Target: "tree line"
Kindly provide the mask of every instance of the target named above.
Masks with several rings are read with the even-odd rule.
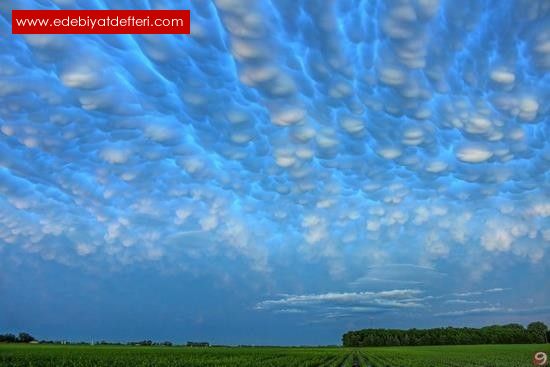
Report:
[[[13,334],[0,334],[0,342],[9,343],[29,343],[35,341],[35,338],[31,335],[27,333],[23,332],[22,332],[17,335],[17,336]]]
[[[533,322],[526,327],[519,324],[496,325],[479,328],[457,328],[451,327],[427,329],[410,329],[406,330],[392,329],[364,329],[345,333],[342,338],[343,346],[348,347],[383,346],[409,346],[432,345],[453,345],[476,344],[518,344],[547,343],[550,339],[550,333],[547,326],[541,322]]]
[[[32,343],[30,342],[41,344],[55,344],[88,345],[104,345],[121,346],[125,345],[130,346],[162,346],[167,347],[178,346],[170,341],[158,342],[148,340],[124,342],[111,342],[103,340],[91,342],[79,341],[80,342],[61,340],[38,340],[27,332],[22,332],[17,335],[11,334],[0,334],[0,343]],[[209,342],[195,342],[189,341],[184,345],[188,347],[201,347],[210,346]]]

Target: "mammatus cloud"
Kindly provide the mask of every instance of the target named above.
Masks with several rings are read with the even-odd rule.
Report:
[[[0,254],[10,254],[10,260],[31,257],[75,267],[115,270],[139,265],[178,269],[196,274],[220,271],[231,264],[279,284],[288,272],[299,280],[299,270],[309,266],[341,285],[340,292],[268,300],[260,306],[280,305],[289,310],[308,304],[353,302],[358,307],[401,307],[416,303],[378,293],[377,286],[419,288],[458,276],[474,284],[506,273],[513,265],[533,269],[548,261],[550,241],[549,167],[550,86],[549,9],[544,0],[486,1],[288,1],[264,2],[243,0],[177,1],[82,0],[46,1],[23,0],[0,3],[0,29],[9,36],[12,8],[56,9],[191,8],[192,35],[33,35],[0,37]],[[369,292],[347,292],[348,287]]]

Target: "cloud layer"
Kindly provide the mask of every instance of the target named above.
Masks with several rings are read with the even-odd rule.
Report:
[[[279,1],[219,0],[191,2],[191,36],[127,35],[33,35],[0,37],[0,256],[12,263],[28,257],[70,266],[113,272],[140,264],[196,274],[220,271],[235,263],[252,277],[261,276],[276,290],[301,292],[290,285],[302,278],[299,268],[316,267],[310,289],[301,290],[309,296],[290,296],[257,304],[265,310],[276,304],[292,310],[297,304],[356,299],[349,307],[386,306],[384,292],[403,287],[423,289],[445,279],[451,284],[462,277],[472,282],[494,281],[497,286],[507,283],[507,266],[539,270],[550,257],[550,207],[548,177],[550,165],[550,8],[545,0],[490,1]],[[9,35],[12,9],[179,9],[181,1],[20,0],[0,3],[0,30]],[[399,308],[410,303],[392,298],[391,305]],[[320,289],[327,276],[333,289]]]

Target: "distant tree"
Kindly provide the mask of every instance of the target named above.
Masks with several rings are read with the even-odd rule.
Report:
[[[11,334],[3,334],[5,335],[0,335],[0,342],[10,343],[14,343],[17,342],[17,339],[15,335]]]
[[[512,324],[507,324],[502,326],[503,328],[519,330],[521,331],[525,330],[525,327],[523,325],[515,323],[510,323]]]
[[[534,340],[533,341],[537,343],[545,343],[547,342],[546,335],[548,331],[548,327],[542,322],[533,322],[528,325],[527,330]]]
[[[24,343],[28,343],[35,340],[35,338],[29,334],[24,332],[20,332],[17,339],[17,342]]]
[[[127,344],[131,345],[146,346],[152,346],[153,344],[154,343],[150,340],[142,340],[144,341],[134,342],[130,342]]]

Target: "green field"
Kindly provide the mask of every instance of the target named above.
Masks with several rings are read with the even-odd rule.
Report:
[[[0,348],[0,366],[5,367],[111,367],[134,366],[139,367],[152,366],[167,367],[171,366],[190,367],[256,367],[260,366],[273,367],[342,367],[363,366],[382,367],[475,367],[524,367],[532,366],[531,360],[536,351],[546,351],[550,356],[550,344],[542,345],[500,345],[466,346],[408,347],[342,348],[288,348],[284,347],[232,348],[221,347],[199,348],[169,347],[90,346],[32,345],[2,344]]]

